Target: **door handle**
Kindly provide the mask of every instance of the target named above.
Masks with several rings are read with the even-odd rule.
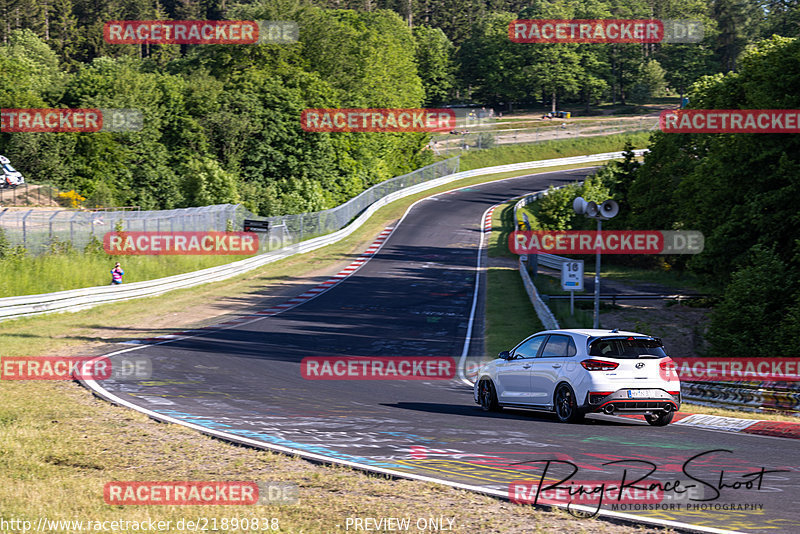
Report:
[[[522,366],[524,367],[522,368],[527,369],[531,367],[531,364],[526,364]]]
[[[552,367],[555,368],[560,368],[561,366],[561,364],[552,364]]]

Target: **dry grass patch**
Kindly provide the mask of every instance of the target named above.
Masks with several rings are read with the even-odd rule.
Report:
[[[344,468],[318,465],[295,457],[228,444],[178,425],[157,423],[142,414],[95,399],[76,383],[17,382],[4,383],[0,395],[2,433],[0,437],[0,502],[4,503],[0,519],[25,519],[36,522],[43,516],[53,520],[83,520],[172,521],[173,526],[179,519],[239,517],[277,517],[281,532],[320,533],[343,531],[347,517],[399,517],[412,519],[435,517],[455,518],[455,532],[517,533],[540,532],[572,532],[605,533],[656,532],[592,519],[578,519],[560,511],[542,511],[443,486],[407,480],[389,480]],[[184,480],[211,480],[278,481],[298,484],[301,498],[297,505],[251,506],[114,506],[103,503],[103,487],[108,481],[143,481]]]

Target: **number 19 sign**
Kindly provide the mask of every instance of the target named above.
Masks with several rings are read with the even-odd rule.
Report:
[[[566,262],[563,264],[561,272],[561,282],[562,290],[567,291],[583,291],[584,289],[583,279],[584,271],[584,260],[575,260]]]

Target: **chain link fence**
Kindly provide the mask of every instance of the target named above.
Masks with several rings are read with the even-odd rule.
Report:
[[[68,243],[78,250],[82,250],[95,240],[101,242],[108,231],[153,231],[157,232],[242,230],[245,219],[269,220],[269,229],[260,240],[262,251],[274,250],[304,240],[335,231],[345,226],[367,207],[384,196],[407,187],[458,172],[459,158],[455,157],[423,167],[405,175],[390,179],[373,186],[339,206],[319,212],[269,217],[258,217],[240,205],[227,204],[183,209],[153,211],[36,209],[0,210],[0,226],[11,245],[23,245],[28,252],[35,255],[47,252],[61,244]]]
[[[95,211],[38,209],[22,210],[5,210],[0,213],[0,226],[11,244],[24,246],[28,253],[36,255],[46,252],[62,243],[68,243],[78,250],[83,250],[87,245],[95,240],[102,242],[104,235],[115,230],[136,231],[223,231],[236,221],[240,207],[229,204],[192,208],[152,211],[100,210]]]

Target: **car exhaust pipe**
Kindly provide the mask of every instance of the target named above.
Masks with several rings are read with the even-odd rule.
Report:
[[[664,411],[668,413],[672,411],[673,409],[673,405],[669,403],[667,403],[664,407]]]
[[[615,409],[615,408],[613,404],[609,404],[605,406],[603,410],[605,414],[611,415],[614,413]]]

